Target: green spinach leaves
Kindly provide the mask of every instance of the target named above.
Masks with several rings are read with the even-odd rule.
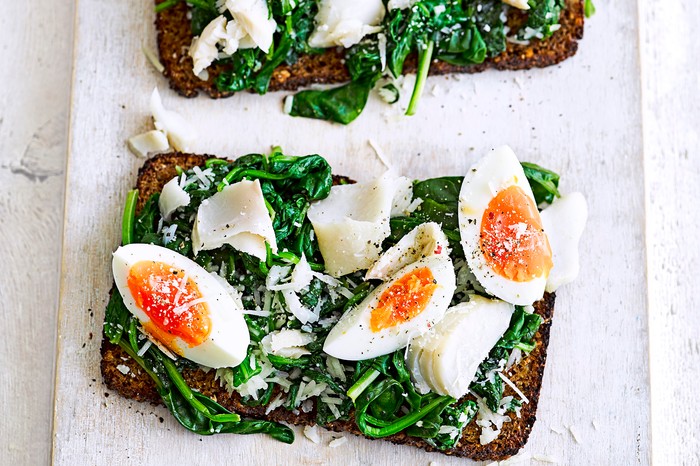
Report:
[[[371,34],[345,51],[345,61],[351,81],[345,85],[325,90],[305,90],[297,93],[286,109],[290,115],[348,124],[360,115],[367,103],[370,92],[381,79],[383,88],[390,84],[393,90],[398,89],[390,82],[403,75],[406,62],[416,57],[415,66],[416,79],[406,111],[407,116],[415,113],[433,60],[438,60],[459,66],[468,66],[481,63],[489,57],[497,56],[505,50],[508,16],[508,8],[499,0],[417,0],[409,8],[388,10],[381,24],[382,32]],[[316,0],[267,0],[270,14],[278,25],[268,54],[258,48],[240,49],[231,56],[218,59],[220,71],[215,80],[219,91],[230,92],[249,90],[262,94],[267,92],[275,70],[282,64],[293,65],[301,55],[323,53],[325,50],[311,48],[307,41],[316,26],[315,21],[318,5]],[[545,39],[557,30],[561,12],[566,6],[565,0],[529,0],[530,7],[524,27],[514,33],[520,40]],[[156,7],[156,11],[162,11],[182,1],[189,5],[191,13],[191,28],[194,36],[200,34],[206,25],[220,14],[231,20],[228,11],[220,12],[214,0],[165,0]],[[590,14],[594,9],[588,0],[585,11]],[[389,100],[398,101],[397,95]]]
[[[370,75],[350,82],[342,86],[327,90],[304,90],[291,97],[293,101],[289,115],[332,121],[343,124],[348,124],[360,115],[366,105],[370,92],[378,78],[378,75]]]

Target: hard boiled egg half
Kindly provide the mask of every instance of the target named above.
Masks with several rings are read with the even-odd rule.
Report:
[[[367,298],[344,314],[329,334],[324,345],[324,352],[339,359],[355,361],[369,359],[390,353],[406,346],[411,338],[427,331],[442,318],[450,302],[455,290],[455,275],[454,268],[446,247],[432,248],[423,254],[424,247],[411,249],[420,254],[416,260],[398,269],[381,285],[371,292]],[[405,258],[404,248],[408,245],[397,245],[383,254],[393,257]],[[406,236],[417,238],[424,236],[410,233]],[[441,240],[446,244],[443,234],[440,230]],[[381,267],[387,270],[391,267]]]
[[[528,305],[542,298],[550,271],[553,267],[552,252],[532,191],[521,165],[511,149],[505,146],[494,150],[471,168],[465,177],[460,191],[458,212],[461,240],[467,262],[477,279],[487,292],[507,302],[518,305]]]
[[[406,362],[418,390],[423,393],[430,391],[443,395],[448,395],[458,399],[466,394],[479,366],[509,327],[510,321],[514,306],[503,301],[489,299],[473,294],[469,302],[461,303],[449,309],[442,320],[428,332],[412,340],[407,353]]]
[[[210,368],[235,367],[245,358],[250,339],[240,304],[221,282],[192,260],[166,248],[148,244],[131,244],[118,248],[113,255],[112,265],[115,282],[126,306],[132,314],[138,318],[145,332],[174,353]]]

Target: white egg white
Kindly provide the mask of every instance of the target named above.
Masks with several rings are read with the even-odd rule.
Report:
[[[541,212],[543,226],[548,236],[553,256],[553,267],[549,275],[546,286],[547,292],[552,292],[562,285],[572,282],[577,276],[579,271],[579,253],[578,244],[584,230],[588,214],[588,207],[584,197],[581,193],[575,192],[567,194],[555,199],[552,204]]]
[[[402,268],[389,280],[372,291],[368,297],[345,314],[333,328],[326,339],[323,349],[326,353],[339,359],[355,361],[369,359],[390,353],[406,346],[410,338],[426,331],[442,318],[450,302],[455,290],[455,274],[452,262],[447,253],[425,257]],[[370,327],[371,312],[376,308],[383,293],[393,285],[395,281],[413,271],[423,267],[429,267],[438,286],[435,290],[424,311],[406,322],[373,333]]]
[[[501,300],[494,300],[475,295],[467,302],[461,303],[449,309],[443,318],[428,332],[411,340],[407,354],[406,362],[416,386],[424,393],[426,387],[438,394],[451,396],[458,399],[466,394],[479,366],[508,328],[515,307]]]
[[[474,165],[466,174],[460,191],[458,213],[461,241],[468,264],[477,279],[487,292],[509,303],[520,305],[528,305],[542,298],[547,280],[547,276],[536,277],[529,281],[519,282],[513,281],[494,272],[489,266],[480,245],[480,238],[483,215],[490,202],[499,192],[512,186],[518,186],[534,201],[534,196],[521,165],[513,151],[507,145],[494,150]]]
[[[161,262],[184,271],[190,281],[194,282],[205,301],[211,323],[211,331],[205,340],[199,345],[191,347],[178,336],[168,345],[170,349],[188,359],[211,368],[234,367],[240,364],[245,357],[250,340],[248,329],[243,317],[241,304],[218,281],[203,268],[190,259],[164,247],[147,244],[131,244],[117,249],[113,255],[112,268],[115,282],[127,308],[143,325],[152,321],[145,312],[137,306],[127,283],[127,279],[130,269],[136,264],[143,261]]]
[[[424,257],[432,255],[449,255],[449,244],[446,236],[437,223],[429,222],[418,226],[402,237],[400,241],[384,252],[381,256],[368,270],[365,276],[365,280],[374,279],[385,280],[394,275],[403,267]]]

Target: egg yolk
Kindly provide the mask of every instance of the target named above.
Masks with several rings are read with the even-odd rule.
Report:
[[[127,277],[127,283],[136,305],[146,313],[151,321],[143,326],[147,331],[173,351],[182,354],[174,341],[177,336],[191,347],[201,344],[210,333],[211,325],[208,308],[196,284],[189,279],[185,271],[162,262],[150,261],[141,261],[132,266]]]
[[[386,290],[381,295],[377,307],[372,311],[370,319],[370,328],[372,332],[378,332],[385,328],[389,328],[410,320],[424,311],[428,304],[438,285],[429,267],[423,267],[412,271],[398,279]]]
[[[480,240],[480,246],[489,267],[496,273],[512,281],[519,282],[529,281],[538,277],[547,276],[552,267],[552,252],[546,235],[543,229],[539,212],[533,200],[519,186],[510,186],[497,194],[489,203],[482,217]]]

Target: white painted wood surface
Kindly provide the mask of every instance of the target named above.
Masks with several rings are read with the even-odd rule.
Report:
[[[697,308],[700,288],[700,210],[696,201],[700,193],[700,99],[697,92],[700,87],[700,45],[693,38],[700,16],[700,3],[690,0],[674,2],[645,2],[641,5],[644,94],[643,102],[645,133],[648,274],[650,318],[650,334],[653,458],[655,464],[700,465],[700,422],[693,406],[699,393],[695,381],[700,373],[698,362],[700,354],[700,321]]]
[[[71,66],[73,9],[71,3],[54,0],[38,0],[29,2],[2,2],[0,21],[0,259],[3,268],[0,283],[0,405],[2,412],[0,427],[0,464],[46,464],[50,455],[56,312],[59,275],[60,242],[63,226],[63,195]]]
[[[279,97],[239,96],[224,102],[186,101],[164,92],[166,103],[191,115],[191,119],[229,117],[230,135],[216,134],[202,124],[200,150],[234,155],[280,143],[289,151],[323,153],[344,172],[362,178],[367,168],[380,169],[365,141],[374,138],[410,176],[445,174],[464,167],[488,146],[509,142],[521,156],[564,172],[564,189],[582,189],[589,197],[592,215],[584,245],[586,255],[580,280],[560,293],[538,420],[526,452],[554,456],[564,464],[647,464],[650,458],[647,355],[647,321],[643,255],[644,198],[646,202],[653,417],[653,455],[655,464],[698,464],[700,422],[693,415],[697,363],[699,326],[695,313],[699,252],[696,243],[700,215],[693,201],[698,192],[698,99],[697,44],[688,39],[700,18],[696,2],[641,2],[646,195],[643,186],[636,2],[597,2],[599,13],[589,22],[579,55],[558,68],[527,73],[491,74],[454,80],[433,79],[427,89],[438,83],[443,96],[427,96],[417,117],[394,124],[368,114],[348,129],[279,116]],[[314,447],[301,435],[293,448],[254,438],[228,437],[199,439],[182,431],[158,409],[105,396],[97,368],[100,325],[109,279],[107,260],[117,242],[121,203],[140,162],[125,150],[121,140],[147,126],[147,95],[153,85],[166,83],[151,71],[139,51],[142,40],[154,46],[149,12],[115,2],[81,1],[78,14],[76,71],[63,264],[54,457],[58,464],[135,464],[217,460],[268,463],[279,460],[319,463],[351,458],[358,462],[444,463],[443,457],[356,439],[336,450]],[[5,410],[0,429],[2,464],[42,464],[49,459],[55,303],[62,205],[64,138],[61,128],[67,113],[72,12],[59,0],[7,3],[0,18],[0,221],[0,260],[9,267],[0,283],[0,368],[0,404]],[[441,126],[446,136],[437,141],[425,123]],[[440,152],[450,159],[438,166],[429,155]],[[565,427],[573,424],[583,443],[577,444]],[[375,102],[370,110],[387,114],[387,107]],[[24,72],[16,73],[7,63],[21,63]],[[315,137],[295,137],[303,127]],[[269,452],[265,460],[249,452]],[[250,130],[264,121],[265,131]]]

